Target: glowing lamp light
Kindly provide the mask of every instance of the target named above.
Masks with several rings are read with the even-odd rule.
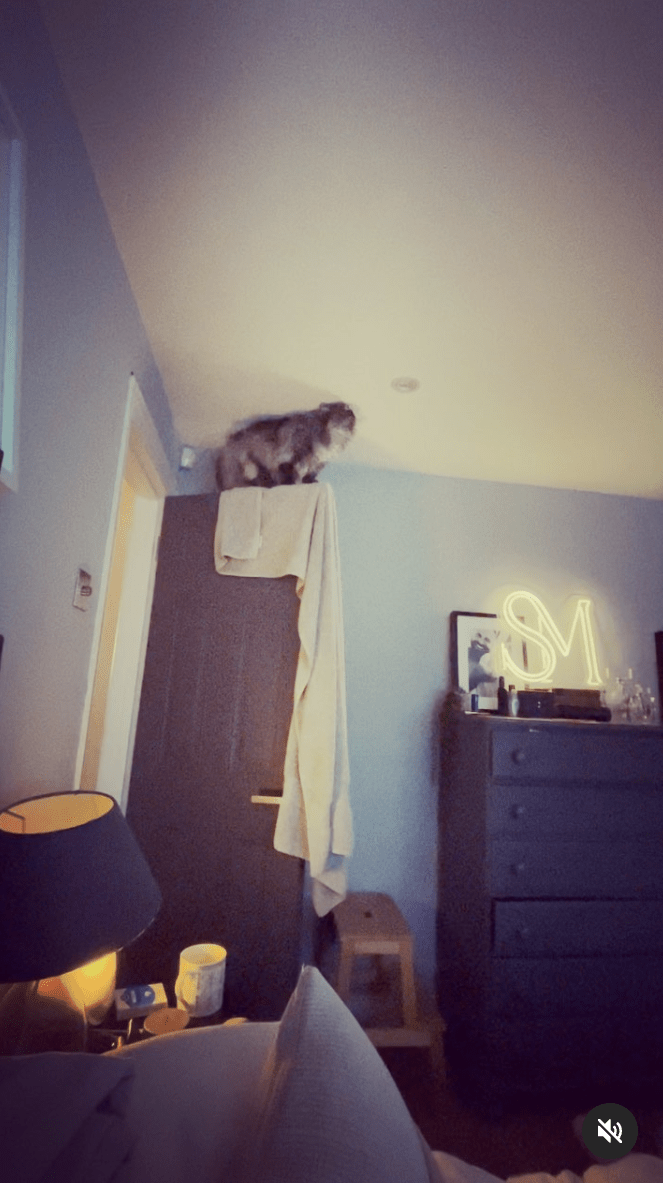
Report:
[[[117,952],[112,952],[95,959],[67,973],[40,981],[36,991],[41,997],[49,998],[85,1016],[86,1021],[95,1026],[103,1021],[113,1001],[117,972]]]
[[[0,988],[0,1052],[19,1054],[40,1050],[71,1050],[60,1042],[86,1035],[88,1023],[99,1023],[112,1002],[118,950],[136,938],[152,921],[161,903],[161,894],[139,847],[115,800],[106,794],[91,792],[69,792],[29,798],[0,811],[0,982],[6,984]]]
[[[568,657],[578,634],[586,671],[585,684],[590,687],[599,687],[604,683],[599,673],[597,653],[592,624],[592,601],[587,598],[578,598],[567,639],[563,636],[545,605],[536,595],[525,590],[518,590],[509,594],[503,603],[502,615],[509,628],[528,642],[538,647],[541,660],[541,669],[536,672],[520,667],[514,662],[505,645],[502,645],[502,659],[505,672],[527,684],[552,684],[559,653],[564,659]],[[526,624],[523,618],[523,603],[536,614],[537,627]],[[516,605],[521,605],[519,615]]]

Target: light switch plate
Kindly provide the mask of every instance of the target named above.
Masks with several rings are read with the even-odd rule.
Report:
[[[73,601],[74,607],[84,611],[88,611],[88,602],[93,592],[91,575],[83,569],[79,568],[76,579],[75,589]]]

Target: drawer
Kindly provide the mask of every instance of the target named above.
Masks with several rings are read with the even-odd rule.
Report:
[[[497,958],[492,961],[491,978],[486,997],[486,1011],[492,1014],[529,1021],[544,1016],[560,1020],[573,1015],[593,1016],[600,1019],[613,1015],[619,1016],[624,1022],[636,1020],[646,1012],[663,1014],[663,959],[654,957],[611,957],[553,959]]]
[[[493,951],[497,957],[534,957],[650,954],[663,955],[663,904],[657,901],[540,901],[496,901],[493,906]]]
[[[635,1017],[627,1016],[622,1020],[616,1034],[616,1045],[615,1050],[623,1079],[631,1079],[637,1081],[639,1086],[646,1085],[651,1081],[652,1088],[659,1096],[660,1082],[663,1077],[663,1013],[659,1012]]]
[[[490,784],[486,794],[486,828],[490,835],[517,838],[529,836],[570,837],[585,836],[589,839],[658,836],[663,840],[663,789],[635,785],[631,787],[568,785],[545,785],[524,783],[505,785]]]
[[[490,764],[492,778],[514,780],[552,779],[557,782],[572,781],[601,781],[635,783],[663,783],[663,731],[657,730],[600,727],[595,730],[590,725],[580,726],[558,724],[546,727],[528,726],[496,727],[491,731]]]
[[[518,1019],[507,1021],[501,1019],[491,1026],[481,1026],[477,1032],[468,1031],[466,1040],[460,1041],[451,1027],[445,1041],[445,1052],[449,1043],[449,1060],[454,1076],[468,1080],[473,1093],[490,1105],[504,1098],[510,1109],[512,1099],[528,1094],[534,1092],[548,1094],[558,1090],[568,1094],[572,1090],[581,1088],[586,1097],[603,1091],[594,1085],[594,1073],[603,1078],[606,1063],[614,1063],[615,1035],[612,1030],[601,1030],[583,1017],[560,1023],[550,1019],[526,1023]]]
[[[616,841],[611,844],[589,842],[585,840],[553,840],[523,841],[493,840],[488,849],[488,888],[491,896],[522,899],[534,899],[543,897],[620,899],[637,898],[663,899],[663,841]]]

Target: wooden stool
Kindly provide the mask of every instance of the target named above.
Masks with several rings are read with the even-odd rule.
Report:
[[[432,1042],[431,1031],[420,1025],[418,1019],[413,964],[413,942],[411,933],[398,907],[388,895],[381,893],[350,893],[333,911],[340,952],[336,990],[343,1001],[349,1004],[353,963],[354,957],[365,956],[395,955],[399,959],[402,997],[403,1027],[364,1028],[374,1045],[379,1047],[430,1046]]]

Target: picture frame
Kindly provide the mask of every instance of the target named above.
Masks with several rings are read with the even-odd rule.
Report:
[[[501,645],[506,639],[503,623],[495,613],[455,611],[450,615],[450,658],[452,685],[468,696],[477,695],[476,710],[497,710],[497,694],[499,677],[502,673]]]

